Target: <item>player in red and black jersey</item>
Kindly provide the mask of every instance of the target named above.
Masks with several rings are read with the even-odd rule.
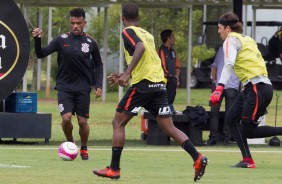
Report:
[[[168,29],[166,29],[161,32],[160,37],[161,35],[162,44],[159,48],[158,50],[158,54],[161,59],[162,65],[167,81],[166,88],[167,88],[168,100],[172,113],[176,113],[176,112],[173,105],[175,98],[176,94],[176,90],[179,85],[180,68],[181,66],[179,60],[176,55],[176,53],[173,47],[175,43],[175,38],[172,30]]]
[[[95,40],[85,33],[83,31],[86,24],[85,17],[85,11],[80,8],[76,8],[70,11],[70,15],[69,22],[71,31],[61,35],[52,40],[46,47],[42,48],[41,45],[42,30],[39,28],[35,28],[32,33],[35,41],[35,50],[38,58],[43,58],[55,52],[58,53],[57,59],[58,69],[55,89],[58,90],[58,104],[62,119],[62,128],[68,141],[74,142],[72,132],[73,126],[71,120],[73,114],[76,114],[79,126],[79,132],[81,139],[81,148],[80,152],[83,160],[88,160],[87,143],[90,129],[87,120],[89,116],[90,96],[91,88],[94,84],[96,92],[96,97],[100,97],[102,93],[103,65],[98,46]]]

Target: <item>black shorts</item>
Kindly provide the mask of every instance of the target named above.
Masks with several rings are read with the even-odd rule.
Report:
[[[66,113],[70,112],[74,115],[76,114],[83,117],[88,118],[89,118],[90,97],[90,91],[74,91],[76,92],[70,91],[64,91],[58,90],[57,96],[58,100],[58,105],[61,116],[62,115]]]
[[[153,83],[146,80],[143,80],[137,84],[130,87],[119,103],[116,110],[118,112],[123,112],[123,111],[128,114],[135,115],[137,115],[142,106],[154,116],[158,115],[162,116],[167,117],[171,116],[171,113],[167,97],[167,92],[164,83]]]

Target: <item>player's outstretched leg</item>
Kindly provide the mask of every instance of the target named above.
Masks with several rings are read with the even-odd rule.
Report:
[[[195,181],[196,181],[200,180],[203,175],[204,175],[205,171],[206,165],[208,165],[208,161],[207,157],[206,157],[199,153],[198,159],[194,162],[194,166],[193,166],[195,170],[194,182]]]

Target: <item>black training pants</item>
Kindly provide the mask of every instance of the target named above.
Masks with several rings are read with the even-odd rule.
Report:
[[[265,114],[266,110],[272,99],[273,93],[272,85],[261,83],[256,84],[248,83],[243,90],[238,96],[233,103],[225,118],[225,122],[227,122],[230,128],[233,137],[237,143],[241,151],[243,157],[250,157],[251,159],[251,154],[247,142],[247,138],[260,138],[272,136],[277,135],[282,135],[282,127],[258,126],[259,122],[256,121]]]

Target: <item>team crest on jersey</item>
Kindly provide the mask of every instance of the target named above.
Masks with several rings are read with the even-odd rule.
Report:
[[[62,34],[61,37],[63,38],[67,38],[69,36],[66,34]]]
[[[85,53],[89,52],[89,44],[86,43],[82,43],[82,47],[81,50]]]
[[[93,41],[91,39],[87,38],[87,41],[91,43]]]

